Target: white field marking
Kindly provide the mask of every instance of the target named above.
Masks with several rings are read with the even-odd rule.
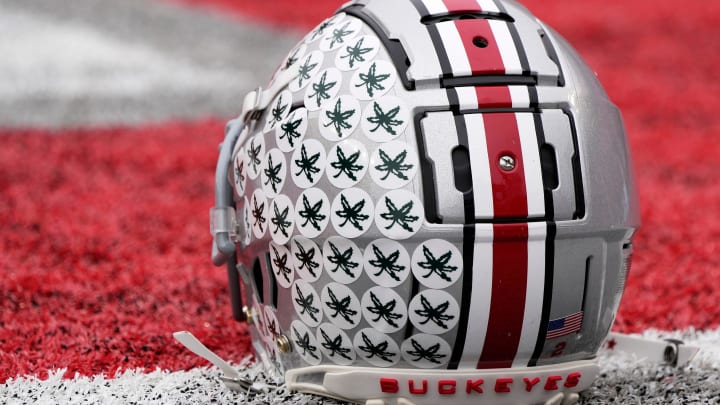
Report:
[[[6,8],[0,7],[0,96],[7,101],[33,95],[50,96],[54,98],[65,97],[98,96],[108,97],[119,96],[151,96],[155,92],[193,92],[240,87],[251,87],[251,76],[248,72],[226,69],[210,69],[197,66],[181,59],[162,54],[160,50],[153,49],[138,43],[125,42],[80,24],[50,19]]]
[[[222,373],[218,368],[197,368],[186,372],[130,370],[118,373],[111,377],[100,375],[85,377],[66,375],[65,370],[53,370],[47,379],[43,380],[30,376],[10,380],[0,386],[0,397],[11,403],[53,403],[74,404],[97,403],[132,403],[155,404],[178,403],[207,403],[211,398],[221,404],[245,403],[250,405],[276,403],[279,398],[284,398],[282,403],[303,404],[318,401],[317,397],[295,393],[290,401],[284,403],[287,392],[272,389],[268,392],[257,396],[248,396],[228,390],[218,378]],[[613,354],[603,350],[600,356],[600,364],[604,375],[583,395],[586,403],[596,403],[613,398],[616,403],[682,403],[683,397],[696,403],[710,403],[720,397],[720,380],[717,375],[717,370],[720,366],[720,329],[698,332],[692,330],[669,332],[647,331],[642,335],[649,338],[676,338],[703,348],[685,369],[678,369],[650,364],[632,356]],[[273,380],[262,374],[259,364],[241,370],[243,377],[271,384]],[[340,404],[328,399],[325,404]],[[615,391],[618,386],[623,387],[620,392]]]

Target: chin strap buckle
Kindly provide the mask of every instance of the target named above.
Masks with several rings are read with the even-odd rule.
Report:
[[[625,352],[658,364],[665,364],[674,367],[682,367],[686,365],[693,359],[700,349],[699,347],[686,344],[682,340],[672,339],[661,340],[616,333],[611,333],[608,337],[605,344],[606,348],[610,351]]]

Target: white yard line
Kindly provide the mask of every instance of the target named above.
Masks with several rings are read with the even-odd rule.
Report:
[[[0,127],[42,126],[51,127],[139,123],[168,119],[186,119],[214,115],[226,118],[238,113],[244,93],[267,81],[296,40],[296,34],[280,33],[250,23],[156,1],[128,0],[117,2],[98,0],[79,0],[66,4],[30,0],[21,2],[0,0]]]
[[[124,42],[89,27],[76,23],[50,20],[36,15],[0,8],[0,64],[0,97],[10,101],[25,97],[29,94],[43,94],[57,98],[74,97],[133,97],[150,96],[153,92],[170,91],[178,92],[191,91],[204,91],[228,87],[250,86],[251,75],[245,70],[216,69],[212,70],[170,57],[142,44]]]
[[[282,388],[261,396],[247,396],[227,390],[216,378],[221,374],[218,369],[199,368],[184,372],[171,372],[158,370],[146,373],[141,370],[126,371],[111,378],[102,376],[62,379],[63,371],[55,371],[45,382],[33,377],[18,378],[0,386],[0,402],[15,403],[61,403],[66,404],[105,403],[109,404],[122,403],[162,404],[171,403],[206,403],[213,399],[221,404],[239,403],[260,404],[313,403],[313,397],[298,394],[289,395]],[[646,404],[689,403],[716,404],[720,395],[720,330],[704,332],[664,332],[648,331],[643,335],[654,338],[674,338],[683,340],[687,343],[700,346],[702,350],[688,366],[682,369],[648,364],[639,359],[625,355],[611,355],[605,352],[601,355],[602,375],[592,388],[583,395],[583,403],[639,403]],[[251,379],[263,377],[257,366],[246,369],[245,374]],[[326,401],[330,405],[336,402]]]

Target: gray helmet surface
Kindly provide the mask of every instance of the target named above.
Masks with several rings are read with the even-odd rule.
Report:
[[[579,372],[596,354],[614,321],[629,266],[632,236],[640,221],[622,118],[587,65],[565,41],[516,2],[505,0],[359,0],[347,4],[305,37],[282,64],[268,90],[255,92],[250,108],[228,126],[227,149],[218,163],[218,206],[233,206],[216,256],[216,265],[228,260],[237,318],[251,318],[254,346],[260,357],[287,379],[291,388],[355,401],[376,400],[386,403],[432,403],[439,398],[465,404],[482,395],[492,403],[543,402],[558,392],[575,393],[593,382],[592,372]],[[247,307],[240,312],[240,284]]]

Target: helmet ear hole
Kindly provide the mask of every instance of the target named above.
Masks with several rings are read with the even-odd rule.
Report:
[[[253,276],[253,281],[255,289],[259,303],[264,304],[264,287],[262,269],[260,259],[257,257],[253,264],[252,272]]]
[[[277,309],[278,293],[278,285],[275,273],[273,270],[271,263],[272,260],[270,256],[270,252],[265,254],[266,264],[266,273],[268,278],[269,288],[268,294],[271,295],[267,299],[268,302],[266,304],[271,306]]]

